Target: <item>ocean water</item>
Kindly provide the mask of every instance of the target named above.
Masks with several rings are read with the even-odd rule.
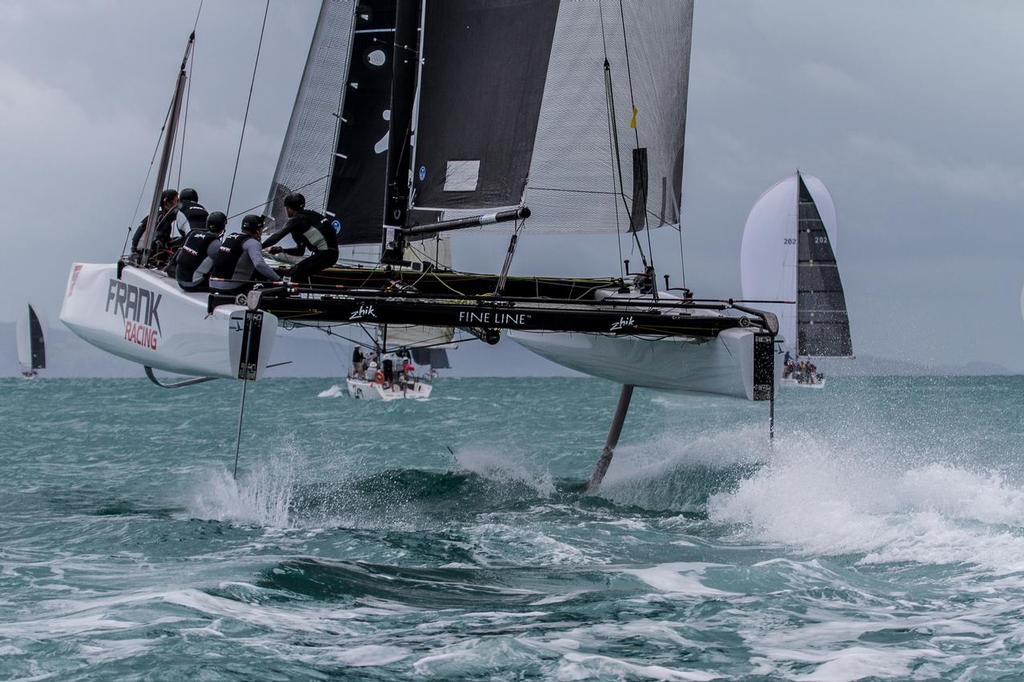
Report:
[[[237,482],[231,476],[240,386],[220,381],[179,391],[162,391],[141,380],[0,380],[0,679],[109,680],[557,679],[690,680],[1021,679],[1024,664],[1024,378],[833,378],[824,391],[785,390],[778,401],[778,436],[768,447],[766,405],[637,391],[618,452],[600,496],[580,493],[603,443],[618,387],[594,379],[440,380],[430,402],[379,404],[316,397],[330,381],[268,379],[249,388]]]

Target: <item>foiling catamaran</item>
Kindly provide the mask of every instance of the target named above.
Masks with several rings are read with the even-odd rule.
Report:
[[[775,314],[779,324],[778,351],[791,359],[783,368],[781,386],[807,388],[823,388],[826,377],[817,371],[811,359],[823,357],[854,358],[849,319],[835,251],[838,225],[834,202],[824,183],[816,177],[798,171],[776,183],[760,197],[751,210],[746,223],[741,248],[742,289],[744,297],[776,302],[763,305],[764,309]]]
[[[396,327],[442,330],[438,345],[451,342],[445,330],[457,329],[493,345],[504,331],[517,343],[564,365],[623,385],[608,440],[589,487],[599,486],[618,439],[634,386],[768,401],[774,408],[776,316],[734,300],[698,300],[686,289],[660,290],[649,235],[645,247],[640,234],[661,225],[679,229],[686,99],[693,7],[691,0],[513,0],[496,4],[482,0],[324,0],[268,201],[270,215],[281,222],[285,195],[298,190],[333,219],[341,244],[371,255],[363,265],[341,262],[302,286],[287,281],[255,287],[248,295],[188,294],[157,270],[146,267],[160,192],[164,187],[186,77],[188,50],[179,70],[141,263],[74,264],[60,318],[77,334],[105,350],[153,368],[200,377],[175,386],[221,377],[253,380],[262,376],[278,325],[350,329],[373,325],[385,351]],[[541,233],[576,234],[617,232],[639,255],[642,268],[606,278],[524,277],[509,274],[520,235]],[[459,273],[432,256],[444,235],[457,230],[501,223],[512,228],[504,263],[496,274]]]

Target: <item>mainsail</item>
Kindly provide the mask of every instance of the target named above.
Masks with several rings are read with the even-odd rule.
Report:
[[[324,0],[271,192],[272,214],[280,221],[284,194],[302,190],[309,206],[334,214],[341,222],[341,244],[378,243],[382,240],[387,154],[405,167],[410,185],[408,225],[452,219],[528,204],[533,212],[524,229],[534,232],[609,232],[629,230],[635,190],[646,190],[638,211],[649,227],[679,224],[686,107],[693,0],[502,0]],[[419,65],[416,79],[395,83],[392,62],[405,50],[392,50],[397,18],[410,4],[418,11]],[[640,174],[634,179],[634,155],[637,148],[646,149]],[[410,101],[411,120],[396,120],[391,111],[406,111]],[[388,149],[391,128],[402,137]]]
[[[844,293],[834,250],[837,229],[836,212],[830,193],[818,178],[798,172],[778,182],[760,197],[748,216],[742,241],[741,266],[743,297],[749,300],[787,302],[757,305],[776,314],[779,320],[780,333],[788,349],[797,355],[825,357],[853,357],[852,342]]]
[[[844,293],[832,242],[820,212],[804,177],[798,174],[799,183],[798,216],[797,305],[797,355],[829,357],[851,357],[853,353],[849,322]],[[834,221],[834,206],[827,191],[819,182],[821,194],[828,198],[828,208]]]
[[[44,369],[46,365],[45,347],[46,343],[46,327],[45,322],[30,304],[28,305],[25,315],[18,319],[16,332],[18,359],[23,368],[27,370],[33,370]]]

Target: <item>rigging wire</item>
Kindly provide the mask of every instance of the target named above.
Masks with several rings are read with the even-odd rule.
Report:
[[[230,207],[236,180],[248,117],[258,66],[270,3],[270,0],[266,0],[265,9],[263,17],[262,24],[250,85],[240,136],[228,199],[225,213],[230,213]]]
[[[237,213],[228,216],[229,221],[230,220],[259,208],[265,208],[268,204],[272,203],[272,199],[269,199],[254,205]],[[299,191],[328,178],[330,175],[324,175],[296,188],[292,191]]]
[[[124,243],[122,247],[122,254],[124,254],[131,236],[145,192],[157,156],[159,152],[160,144],[163,138],[171,113],[173,106],[173,98],[167,109],[164,121],[160,129],[146,174],[140,190],[136,205],[129,223]]]
[[[598,4],[604,60],[604,66],[606,74],[606,112],[608,128],[610,156],[615,156],[615,151],[613,145],[612,129],[614,121],[614,112],[611,106],[609,70],[610,66],[607,55],[607,47],[603,15],[603,8],[600,0]],[[618,263],[620,271],[620,278],[625,278],[622,245],[622,240],[618,200],[614,201],[618,254]],[[615,188],[615,169],[611,168],[613,191]],[[619,194],[623,193],[620,188]]]
[[[627,77],[629,88],[631,107],[634,117],[637,111],[631,75],[631,65],[630,61],[628,40],[625,20],[624,15],[624,5],[623,0],[619,0],[620,17],[623,33],[623,43],[625,54]],[[654,254],[651,239],[649,221],[645,210],[645,229],[651,261],[651,267],[654,268]],[[633,126],[636,148],[640,148],[638,124]],[[657,283],[653,282],[655,299],[657,296]]]
[[[186,95],[183,115],[183,119],[180,142],[177,179],[176,184],[180,191],[181,185],[181,180],[185,149],[188,114],[189,110],[192,76],[195,60],[195,48],[193,44],[192,58],[189,63],[189,69],[186,88]],[[198,24],[198,15],[197,13],[196,24]],[[200,2],[200,10],[201,12],[202,2]]]

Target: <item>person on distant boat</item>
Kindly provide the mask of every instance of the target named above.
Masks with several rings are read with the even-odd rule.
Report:
[[[209,291],[209,281],[221,244],[221,239],[226,226],[227,218],[223,212],[215,211],[208,216],[204,230],[194,230],[189,233],[180,249],[174,254],[173,259],[176,263],[175,276],[179,285],[183,290],[191,292]]]
[[[389,357],[385,356],[381,362],[381,367],[385,384],[389,386],[394,383],[394,361]]]
[[[364,370],[364,364],[365,358],[362,350],[360,346],[356,345],[354,348],[352,358],[352,374],[354,378],[359,378],[363,376]]]
[[[151,252],[166,251],[170,246],[170,235],[178,214],[178,191],[171,189],[162,191],[160,205],[155,227],[155,233],[152,244]],[[140,255],[145,246],[140,244],[146,228],[148,217],[144,217],[132,237],[132,253]]]
[[[190,232],[203,231],[207,230],[207,220],[210,214],[199,202],[199,197],[197,191],[192,188],[185,188],[180,191],[179,197],[180,201],[178,211],[186,218],[188,229],[184,229],[184,226],[178,226],[178,231],[182,238],[187,237]]]
[[[259,239],[262,233],[264,222],[263,216],[249,214],[242,219],[241,232],[232,234],[222,241],[214,262],[210,287],[214,292],[230,294],[247,292],[255,281],[276,281],[281,277],[267,264],[263,257]]]
[[[290,277],[293,282],[308,282],[311,276],[335,264],[339,255],[336,232],[323,215],[314,211],[305,209],[305,197],[299,193],[291,193],[286,196],[283,202],[289,219],[283,229],[263,242],[263,248],[268,249],[270,254],[283,253],[301,257],[308,248],[312,254],[295,265],[290,272]],[[288,249],[275,245],[287,236],[291,236],[297,246]]]

